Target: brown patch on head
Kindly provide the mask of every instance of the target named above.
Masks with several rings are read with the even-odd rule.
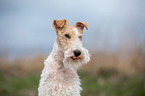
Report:
[[[70,25],[65,25],[63,29],[58,35],[58,37],[62,37],[62,38],[67,40],[68,41],[72,40],[75,36],[76,35],[75,32],[74,28],[76,28],[74,26]]]
[[[57,19],[53,20],[53,24],[52,25],[56,32],[58,32],[62,30],[64,26],[68,24],[68,23],[67,19],[59,20],[55,20]]]
[[[75,26],[81,34],[83,32],[84,26],[88,31],[88,28],[87,23],[80,22],[76,22],[74,26]]]
[[[57,41],[60,46],[64,49],[66,49],[70,47],[74,43],[75,46],[75,43],[81,43],[82,37],[82,33],[85,26],[87,30],[88,28],[87,23],[78,22],[74,25],[76,26],[68,25],[67,26],[68,22],[66,19],[62,19],[64,20],[54,20],[53,23],[53,27],[55,30],[57,34]]]
[[[61,48],[66,49],[70,47],[74,42],[75,41],[79,39],[81,34],[77,31],[76,27],[75,27],[71,25],[64,25],[63,29],[59,32],[58,31],[57,38],[57,42],[59,42],[59,44],[63,47]]]
[[[72,38],[73,37],[75,36],[75,30],[74,29],[75,27],[71,25],[65,25],[63,32],[65,34],[70,34]]]
[[[82,35],[77,29],[77,28],[71,25],[65,25],[65,28],[64,26],[62,34],[66,34],[69,35],[69,38],[66,39],[69,39],[73,40],[79,38],[81,40],[82,39]],[[66,37],[68,37],[67,35]]]

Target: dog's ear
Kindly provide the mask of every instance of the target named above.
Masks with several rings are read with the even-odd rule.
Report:
[[[87,23],[80,22],[76,22],[75,25],[75,26],[78,30],[78,31],[82,33],[84,28],[85,27],[88,31],[88,28]]]
[[[65,25],[69,24],[68,23],[67,19],[59,20],[55,20],[57,19],[53,20],[53,24],[52,25],[55,30],[56,31],[57,31],[61,30],[64,26]]]

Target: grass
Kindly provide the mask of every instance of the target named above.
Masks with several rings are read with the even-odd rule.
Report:
[[[118,77],[114,77],[104,76],[106,74],[102,74],[102,76],[94,76],[90,74],[86,73],[80,73],[80,76],[82,80],[82,88],[83,86],[82,96],[145,96],[145,77],[137,76],[128,76],[130,77],[123,75],[122,75]]]
[[[37,96],[37,91],[39,80],[39,75],[33,74],[32,76],[32,74],[20,77],[17,77],[6,74],[0,74],[0,96]]]
[[[82,96],[145,96],[145,77],[143,76],[127,76],[123,75],[115,77],[113,77],[109,74],[107,77],[106,74],[97,75],[93,75],[87,72],[79,72],[83,89],[82,94],[81,92]],[[15,76],[2,73],[0,73],[0,96],[37,96],[37,90],[39,82],[40,77],[39,74],[28,74],[24,76]]]

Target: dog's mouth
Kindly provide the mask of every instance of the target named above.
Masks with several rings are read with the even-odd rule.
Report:
[[[78,57],[72,56],[71,59],[76,60],[80,59],[80,57]]]

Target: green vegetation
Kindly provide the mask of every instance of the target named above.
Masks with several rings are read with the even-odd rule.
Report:
[[[145,96],[145,77],[143,76],[127,76],[123,75],[119,76],[111,76],[110,74],[107,76],[103,74],[101,75],[93,75],[89,73],[85,72],[79,72],[79,73],[81,80],[83,89],[82,94],[82,96]],[[0,96],[37,96],[37,90],[39,82],[40,77],[39,74],[30,74],[23,76],[14,76],[0,73]]]
[[[128,76],[122,75],[118,77],[119,76],[115,76],[115,77],[110,75],[109,73],[107,77],[106,74],[103,74],[98,76],[94,76],[90,74],[82,72],[80,73],[80,77],[82,80],[82,88],[83,86],[82,96],[145,96],[145,77],[139,76]]]
[[[20,77],[11,76],[7,74],[0,74],[0,96],[37,96],[37,90],[39,82],[39,75],[35,75],[33,74]]]

